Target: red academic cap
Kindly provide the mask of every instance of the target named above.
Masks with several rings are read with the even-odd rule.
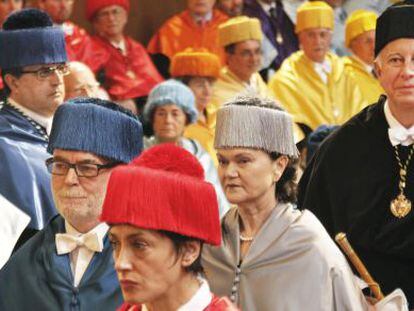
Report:
[[[89,21],[93,21],[92,20],[97,12],[101,9],[108,6],[114,5],[118,5],[122,7],[128,12],[129,12],[130,4],[129,0],[87,0],[86,3],[86,16]]]
[[[110,224],[128,224],[147,229],[168,231],[199,239],[213,245],[219,245],[221,241],[221,233],[217,197],[213,186],[204,180],[204,171],[197,159],[190,153],[183,148],[170,144],[161,144],[145,151],[129,165],[119,166],[112,171],[105,198],[101,220]]]

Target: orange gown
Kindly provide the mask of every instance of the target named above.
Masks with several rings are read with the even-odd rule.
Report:
[[[217,10],[213,10],[212,18],[203,25],[198,25],[194,20],[189,11],[185,10],[166,21],[152,38],[148,45],[148,52],[152,54],[160,53],[165,55],[170,58],[175,54],[182,51],[188,47],[198,48],[202,47],[207,49],[211,52],[217,54],[223,61],[224,52],[218,41],[218,27],[221,23],[225,22],[228,18],[225,14]]]

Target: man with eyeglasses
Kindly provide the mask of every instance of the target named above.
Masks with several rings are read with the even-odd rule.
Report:
[[[341,59],[330,51],[330,46],[334,24],[334,15],[333,10],[327,3],[320,1],[306,1],[297,9],[297,20],[295,28],[299,41],[301,50],[294,53],[283,62],[281,67],[269,81],[269,87],[285,109],[293,115],[295,123],[299,124],[304,133],[308,134],[322,125],[341,125],[366,106],[368,102],[363,98],[359,87],[349,74],[344,70],[344,65]]]
[[[217,109],[225,102],[248,90],[254,91],[261,96],[267,97],[271,94],[263,80],[257,72],[261,65],[262,57],[261,42],[263,37],[259,20],[255,18],[251,18],[243,16],[239,16],[231,19],[219,26],[219,41],[225,52],[226,66],[222,69],[219,77],[213,87],[213,93],[212,104],[210,110],[213,108]]]
[[[0,154],[0,193],[8,200],[30,217],[31,221],[21,237],[18,246],[36,232],[44,227],[49,219],[57,213],[55,208],[50,190],[50,176],[43,164],[48,155],[46,151],[53,115],[58,106],[63,102],[64,96],[63,76],[67,73],[65,43],[62,30],[53,26],[52,22],[47,14],[35,9],[24,9],[11,14],[6,20],[0,33],[0,67],[7,97],[0,105]]]
[[[112,311],[122,304],[122,296],[116,274],[113,267],[112,252],[107,236],[108,226],[99,221],[108,181],[111,171],[115,166],[129,162],[142,151],[142,126],[135,116],[113,102],[92,98],[79,98],[68,101],[57,109],[53,122],[48,149],[53,156],[46,160],[46,167],[52,175],[51,182],[53,197],[60,215],[53,218],[46,227],[19,249],[0,272],[0,310],[28,310],[32,309],[45,311],[64,310],[89,310]]]
[[[152,88],[163,80],[151,60],[146,50],[141,44],[124,34],[124,30],[127,22],[130,5],[129,0],[86,0],[86,15],[88,19],[92,24],[95,31],[96,35],[92,37],[94,44],[107,53],[107,58],[102,57],[95,60],[95,64],[91,67],[94,71],[99,70],[103,70],[103,85],[110,95],[111,99],[122,104],[126,101],[135,101],[141,109],[146,97]]]

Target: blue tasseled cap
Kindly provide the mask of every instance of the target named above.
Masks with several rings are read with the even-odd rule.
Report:
[[[67,61],[65,45],[64,33],[61,27],[54,27],[50,18],[45,12],[35,9],[23,9],[11,14],[6,20],[3,25],[3,30],[0,31],[0,68],[4,69],[17,68],[32,65],[63,63]]]
[[[148,97],[143,113],[145,121],[150,122],[154,111],[157,107],[166,105],[170,104],[174,104],[181,108],[186,114],[190,123],[195,123],[197,120],[198,112],[195,106],[195,98],[193,93],[189,87],[179,81],[174,79],[170,79],[160,83],[151,90]]]
[[[128,163],[142,151],[143,145],[143,138],[142,125],[135,116],[126,110],[112,102],[93,98],[77,98],[66,102],[59,107],[54,116],[53,123],[48,146],[48,152],[52,154],[55,149],[71,150],[88,152],[119,162]]]

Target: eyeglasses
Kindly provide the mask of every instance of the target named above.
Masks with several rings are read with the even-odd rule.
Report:
[[[65,64],[61,64],[59,65],[48,67],[43,67],[37,70],[29,71],[30,70],[25,71],[21,71],[22,74],[36,74],[38,79],[40,80],[44,80],[49,78],[56,72],[63,76],[70,74],[69,73],[69,67]]]
[[[118,162],[115,162],[103,165],[99,164],[82,163],[80,164],[73,164],[66,162],[56,160],[52,158],[46,159],[46,166],[49,172],[54,175],[62,176],[66,175],[71,167],[75,170],[77,177],[95,177],[99,175],[100,170],[104,169],[111,168],[119,164]]]

